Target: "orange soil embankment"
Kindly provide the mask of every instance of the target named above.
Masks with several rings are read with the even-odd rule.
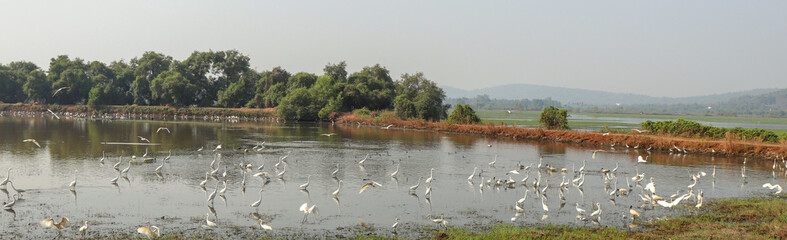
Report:
[[[341,123],[360,123],[380,126],[384,126],[392,124],[396,127],[481,135],[521,140],[529,140],[550,141],[597,146],[609,146],[613,144],[617,146],[628,146],[643,149],[651,148],[652,151],[668,151],[677,147],[690,153],[699,153],[735,157],[749,157],[767,159],[784,159],[787,154],[787,143],[773,144],[751,141],[743,141],[735,139],[714,140],[693,138],[686,138],[645,134],[606,134],[595,132],[570,131],[558,130],[547,130],[539,128],[523,128],[507,126],[450,124],[442,122],[432,122],[421,120],[403,120],[392,118],[377,120],[366,118],[353,114],[347,114],[336,119]]]

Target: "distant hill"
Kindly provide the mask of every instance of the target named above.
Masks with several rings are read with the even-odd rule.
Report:
[[[787,111],[787,89],[782,89],[777,91],[758,95],[736,97],[720,104],[719,107],[726,111],[737,111],[735,112],[746,111],[752,113],[752,114],[760,112],[770,113],[777,112],[783,112]]]
[[[478,95],[488,94],[490,98],[507,99],[539,99],[550,98],[568,105],[579,104],[606,106],[620,103],[628,105],[647,104],[690,104],[694,103],[698,104],[719,103],[746,96],[760,95],[779,91],[779,89],[759,89],[702,96],[684,97],[679,98],[661,97],[656,97],[638,94],[615,93],[603,91],[556,87],[527,84],[509,84],[494,87],[471,90],[466,90],[448,86],[441,86],[444,90],[448,98],[472,98]]]

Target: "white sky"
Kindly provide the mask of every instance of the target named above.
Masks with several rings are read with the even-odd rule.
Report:
[[[401,73],[424,72],[428,78],[442,85],[471,89],[514,83],[524,83],[673,97],[711,94],[760,88],[787,88],[787,1],[544,1],[536,2],[514,1],[127,1],[0,1],[0,63],[23,60],[32,61],[47,70],[49,59],[61,54],[108,63],[114,60],[130,59],[152,50],[183,60],[193,51],[236,49],[250,57],[252,68],[266,70],[279,65],[291,72],[305,71],[320,74],[325,64],[347,60],[350,72],[378,63],[388,68],[396,80]]]

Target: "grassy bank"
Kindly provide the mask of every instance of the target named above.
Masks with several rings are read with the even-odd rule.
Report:
[[[424,237],[434,239],[787,239],[787,201],[785,195],[764,198],[732,199],[723,199],[710,202],[701,210],[695,214],[650,222],[636,222],[637,228],[631,229],[624,229],[616,227],[604,227],[600,228],[556,226],[552,225],[532,227],[520,227],[507,224],[501,224],[492,226],[481,232],[473,232],[464,228],[454,228],[439,231]],[[358,239],[389,239],[382,237],[358,237]]]

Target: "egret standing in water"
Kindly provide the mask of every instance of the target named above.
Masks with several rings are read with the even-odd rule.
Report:
[[[100,164],[104,164],[105,157],[105,153],[106,152],[102,151],[102,158],[100,160]]]
[[[79,232],[83,235],[85,234],[88,228],[89,221],[85,221],[83,226],[79,228]]]
[[[341,188],[341,183],[342,185],[343,180],[339,180],[338,183],[338,187],[332,194],[335,196],[333,197],[337,197],[340,192]]]
[[[475,171],[476,172],[478,168],[476,167],[474,167],[473,173],[469,176],[467,180],[469,181],[473,181],[472,180],[475,175]]]
[[[418,180],[416,185],[410,187],[409,190],[412,194],[420,185],[420,181],[422,180],[422,177],[419,176],[419,180]]]
[[[69,188],[73,190],[75,190],[75,189],[77,182],[77,176],[78,170],[75,170],[74,173],[74,180],[69,184]]]
[[[12,189],[17,192],[18,195],[19,193],[19,198],[21,198],[26,191],[27,190],[21,189],[19,189],[15,188],[13,181],[9,181],[9,183]]]
[[[259,200],[251,204],[251,207],[258,208],[259,205],[261,204],[262,196],[263,189],[262,188],[259,192]]]
[[[398,176],[400,164],[397,164],[397,168],[396,168],[395,172],[394,172],[391,174],[389,175],[393,178],[396,178],[397,174]]]
[[[6,186],[10,180],[10,172],[12,169],[13,168],[8,168],[7,173],[7,177],[1,182],[0,183],[0,189],[6,189]]]
[[[307,182],[299,186],[301,190],[306,190],[310,184],[310,177],[312,176],[308,175],[307,180]]]
[[[434,180],[433,175],[433,171],[436,169],[432,168],[431,167],[430,173],[430,177],[426,179],[425,183],[426,181],[426,183],[430,183]]]
[[[367,154],[366,157],[359,161],[358,164],[361,166],[363,166],[365,162],[369,157],[369,154]]]

